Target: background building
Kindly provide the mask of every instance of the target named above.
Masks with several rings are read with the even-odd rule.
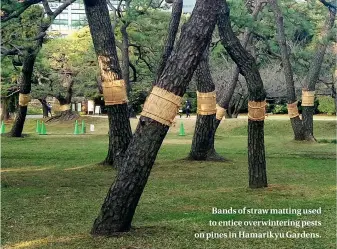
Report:
[[[70,33],[72,31],[81,28],[87,24],[85,10],[83,2],[84,1],[78,0],[72,4],[67,8],[63,12],[57,16],[53,24],[48,31],[56,31],[60,32],[65,35]],[[183,13],[191,13],[195,5],[196,0],[184,0]],[[54,11],[56,9],[63,3],[59,1],[49,1],[50,8]],[[114,6],[118,5],[119,1],[111,1]]]

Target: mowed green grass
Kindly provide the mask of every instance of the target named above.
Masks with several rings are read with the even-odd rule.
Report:
[[[247,122],[243,120],[225,120],[218,130],[216,137],[216,148],[219,153],[231,161],[226,163],[204,162],[193,162],[184,160],[190,149],[195,120],[183,120],[187,134],[184,138],[177,136],[180,121],[171,129],[161,148],[147,184],[136,211],[131,232],[113,238],[91,237],[89,232],[108,190],[116,174],[114,169],[96,165],[105,158],[108,143],[106,119],[85,118],[88,130],[90,122],[95,124],[95,132],[76,136],[72,135],[74,122],[47,124],[47,136],[35,135],[35,120],[27,120],[24,133],[28,135],[24,138],[12,138],[2,137],[2,178],[1,225],[2,245],[6,248],[112,248],[124,249],[153,248],[159,249],[232,248],[238,249],[263,248],[336,248],[336,144],[330,143],[293,142],[289,121],[266,121],[265,130],[266,155],[269,187],[264,189],[252,190],[248,188],[247,139]],[[210,232],[236,232],[240,231],[253,232],[299,232],[320,233],[321,239],[223,239],[208,240],[195,238],[195,233]],[[315,220],[323,222],[321,226],[301,228],[287,227],[209,227],[209,220],[232,220]],[[322,215],[211,215],[211,207],[224,208],[286,208],[307,209],[322,208]],[[315,121],[315,137],[324,140],[336,139],[336,121]],[[132,119],[133,129],[137,121]]]

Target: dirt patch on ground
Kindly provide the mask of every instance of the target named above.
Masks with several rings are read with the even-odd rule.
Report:
[[[192,142],[193,141],[181,139],[166,139],[162,142],[165,144],[191,144]]]

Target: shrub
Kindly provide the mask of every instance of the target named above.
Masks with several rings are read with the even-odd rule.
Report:
[[[27,114],[30,115],[42,115],[43,111],[42,112],[42,108],[35,107],[33,106],[29,106],[27,110]]]
[[[278,104],[276,105],[275,105],[273,110],[272,111],[273,114],[286,114],[287,112],[287,106],[284,104]]]
[[[318,109],[319,113],[321,113],[332,114],[336,112],[335,103],[333,102],[335,102],[333,98],[329,96],[321,96],[317,98],[319,102]]]

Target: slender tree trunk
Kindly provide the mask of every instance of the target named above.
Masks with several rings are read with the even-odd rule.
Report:
[[[217,104],[221,107],[228,110],[230,107],[230,103],[239,79],[240,70],[238,66],[236,66],[232,77],[228,89],[222,89],[222,90],[218,92],[217,100]],[[265,4],[264,1],[258,0],[254,9],[252,13],[252,17],[253,21],[257,21],[258,15],[263,8]],[[251,31],[247,28],[246,29],[243,38],[242,43],[242,47],[246,48],[252,40],[252,35]],[[234,117],[234,113],[231,113],[230,117]],[[217,131],[216,130],[218,126],[216,126],[215,132]]]
[[[98,58],[104,66],[101,70],[102,85],[106,81],[114,81],[122,78],[122,71],[121,71],[117,55],[115,39],[106,2],[105,0],[85,0],[84,3],[88,22],[95,49],[96,54]],[[107,106],[109,122],[109,147],[107,156],[103,163],[109,165],[113,165],[114,167],[118,167],[119,158],[123,155],[132,137],[132,133],[129,118],[127,102],[123,104]]]
[[[40,102],[42,106],[43,114],[43,118],[49,117],[48,116],[48,108],[47,104],[46,99],[38,99]]]
[[[221,12],[218,19],[218,26],[220,38],[223,45],[233,60],[239,68],[240,72],[245,78],[248,86],[249,96],[249,100],[259,102],[264,101],[266,96],[262,80],[260,75],[254,58],[244,49],[239,40],[235,35],[231,27],[231,24],[229,16],[229,9],[225,0],[221,5]],[[249,188],[256,188],[267,187],[267,178],[264,139],[264,121],[256,121],[249,119],[248,122],[248,153],[249,175]]]
[[[277,27],[278,41],[281,50],[281,54],[282,62],[285,78],[287,89],[287,100],[288,104],[293,104],[296,100],[296,96],[294,83],[292,67],[290,61],[290,51],[288,51],[283,21],[283,15],[277,3],[277,0],[268,0],[274,13],[276,26]],[[305,140],[304,130],[302,122],[299,116],[289,118],[291,123],[294,134],[294,140]]]
[[[129,231],[134,213],[149,176],[152,167],[160,147],[169,127],[151,119],[142,116],[140,120],[133,138],[126,152],[122,167],[109,191],[102,207],[101,211],[92,228],[92,234],[99,235],[112,235],[117,232],[122,232]],[[187,86],[200,60],[202,54],[211,38],[216,21],[220,0],[198,0],[191,16],[188,22],[184,26],[179,40],[156,84],[156,86],[172,93],[178,96],[183,96]]]
[[[310,91],[315,91],[315,87],[320,75],[321,68],[329,41],[329,39],[333,33],[333,29],[336,16],[336,9],[329,8],[329,15],[326,22],[324,27],[320,35],[322,40],[318,42],[315,50],[316,52],[310,66],[308,74],[306,78],[307,89]],[[313,124],[314,106],[302,106],[302,114],[305,136],[306,140],[312,141],[316,141],[314,137]]]
[[[157,71],[157,77],[160,77],[161,74],[165,67],[167,61],[173,49],[176,37],[179,27],[179,25],[181,17],[183,5],[183,0],[175,0],[173,3],[172,8],[172,12],[169,25],[168,32],[165,44],[163,53],[161,57]],[[159,80],[158,78],[155,82]]]
[[[215,127],[215,114],[205,115],[198,114],[196,121],[195,130],[192,142],[191,150],[188,158],[192,160],[225,160],[216,153],[214,145]],[[207,47],[195,73],[197,81],[197,91],[203,93],[207,93],[212,92],[216,89],[213,81],[209,67],[209,52]]]
[[[128,99],[130,99],[130,95],[132,90],[130,79],[130,68],[129,47],[129,38],[128,34],[127,29],[130,23],[129,22],[125,22],[120,29],[122,36],[122,67],[123,67],[122,71],[122,75],[126,85]],[[132,118],[136,118],[136,114],[133,109],[132,105],[129,101],[128,106],[128,112],[130,117]]]
[[[31,88],[31,77],[32,77],[35,60],[39,49],[38,50],[28,51],[27,52],[24,57],[23,61],[23,65],[20,78],[20,94],[30,94]],[[11,131],[10,130],[9,136],[14,137],[21,137],[24,125],[27,112],[27,106],[21,106],[19,105],[16,117],[13,125]]]
[[[128,98],[130,95],[131,90],[130,79],[130,73],[129,66],[130,62],[129,55],[129,37],[127,31],[127,27],[129,26],[129,22],[125,22],[120,29],[122,36],[122,67],[123,65],[122,72],[122,77],[125,82],[127,91]]]
[[[1,98],[1,115],[0,120],[3,121],[7,121],[9,118],[8,103],[9,99],[8,101],[8,98]]]
[[[57,96],[56,97],[62,107],[63,106],[68,105],[70,109],[66,110],[62,110],[60,114],[59,115],[55,115],[48,119],[46,122],[67,121],[76,119],[80,117],[79,113],[71,110],[72,98],[72,93],[73,93],[72,89],[74,81],[71,77],[70,80],[68,83],[66,96],[65,97],[60,95],[60,94]]]

